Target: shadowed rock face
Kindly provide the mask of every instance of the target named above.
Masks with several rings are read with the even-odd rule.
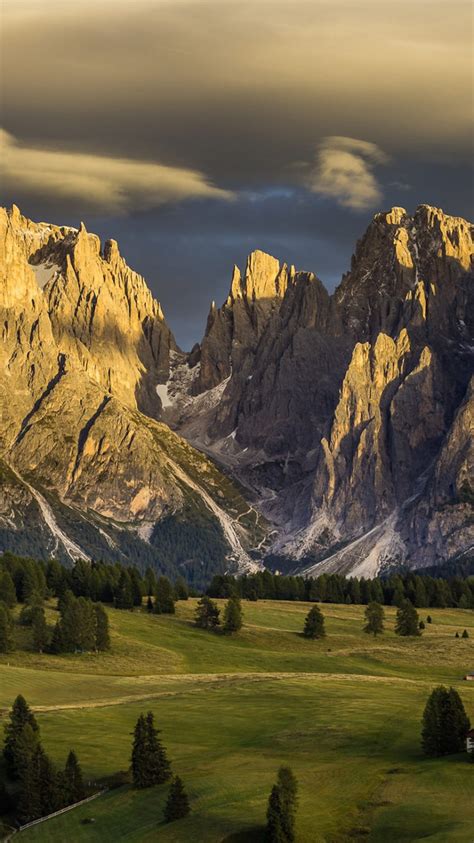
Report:
[[[113,240],[101,250],[99,239],[85,231],[33,223],[14,208],[0,217],[0,306],[3,326],[0,449],[3,471],[0,525],[9,537],[36,507],[49,521],[69,506],[68,524],[85,516],[94,521],[94,530],[117,544],[116,525],[149,541],[156,525],[177,514],[187,523],[196,522],[196,507],[221,528],[231,564],[250,568],[249,547],[289,558],[294,569],[370,574],[392,566],[430,564],[461,554],[473,545],[473,405],[470,381],[473,369],[474,299],[471,225],[434,208],[421,205],[412,217],[399,207],[377,215],[356,247],[350,270],[331,297],[314,274],[298,271],[259,251],[250,254],[243,275],[235,266],[228,297],[221,308],[211,307],[204,339],[188,356],[177,348],[159,307],[141,278],[125,264]],[[256,505],[248,506],[235,485],[180,437],[223,463],[247,488]],[[82,542],[85,555],[95,555],[90,539]],[[50,514],[45,508],[56,495],[57,505]],[[266,518],[274,524],[269,539]]]
[[[213,305],[201,349],[201,372],[195,383],[198,392],[225,382],[220,399],[211,412],[206,408],[202,425],[184,415],[177,422],[182,434],[233,466],[241,478],[259,491],[264,511],[281,526],[273,550],[279,554],[323,561],[317,569],[374,573],[381,566],[431,563],[462,552],[473,544],[472,514],[466,489],[472,488],[472,437],[464,433],[472,423],[472,401],[465,397],[473,367],[474,301],[471,224],[429,206],[420,206],[412,217],[401,207],[376,216],[356,248],[349,271],[331,298],[315,275],[290,271],[260,253],[250,256],[243,281],[235,268],[228,299],[219,311]],[[251,282],[253,266],[258,266],[258,283]],[[447,454],[454,469],[447,473]],[[450,484],[442,483],[449,472]]]

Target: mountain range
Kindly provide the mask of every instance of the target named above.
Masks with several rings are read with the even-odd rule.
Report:
[[[44,558],[54,555],[68,564],[79,557],[136,562],[202,585],[215,571],[253,571],[260,567],[309,574],[329,572],[368,577],[399,568],[420,568],[466,557],[474,545],[473,417],[474,297],[472,225],[429,205],[420,205],[412,216],[400,207],[376,215],[354,250],[351,266],[332,296],[313,272],[300,271],[258,250],[249,255],[245,269],[233,268],[228,297],[221,307],[211,304],[203,341],[187,353],[180,349],[144,279],[126,265],[113,239],[103,244],[81,224],[79,229],[32,222],[15,207],[0,212],[0,306],[2,327],[0,417],[0,548]]]

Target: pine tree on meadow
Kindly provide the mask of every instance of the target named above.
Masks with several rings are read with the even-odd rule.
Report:
[[[278,770],[277,783],[273,785],[268,802],[267,812],[266,839],[267,843],[294,843],[295,837],[295,824],[297,804],[297,781],[290,767],[284,766]]]
[[[138,788],[150,787],[167,781],[171,775],[171,768],[164,749],[158,736],[159,732],[154,725],[154,718],[151,711],[146,715],[140,715],[135,726],[132,753],[131,767],[134,786]]]
[[[133,783],[136,788],[144,788],[149,786],[146,774],[146,726],[145,717],[142,713],[138,719],[134,729],[134,734],[132,747],[131,768]]]
[[[426,704],[423,714],[421,740],[424,753],[429,756],[440,756],[457,753],[464,750],[466,735],[470,727],[470,722],[461,699],[457,691],[451,687],[449,690],[442,685],[433,690]]]
[[[223,631],[226,634],[233,634],[241,630],[243,624],[241,602],[239,597],[231,597],[227,602],[224,610]]]
[[[281,801],[280,789],[277,784],[274,784],[269,797],[266,818],[267,820],[265,834],[265,839],[266,843],[287,843],[286,835],[283,828],[283,811]]]
[[[85,798],[85,789],[81,769],[75,752],[71,750],[68,755],[65,766],[63,777],[64,795],[68,805],[80,801]]]
[[[25,699],[22,695],[18,695],[14,702],[9,715],[9,721],[5,726],[5,736],[3,753],[7,772],[10,777],[15,779],[18,775],[19,742],[23,731],[28,724],[39,740],[39,728],[36,720],[32,712]]]
[[[385,616],[383,606],[376,602],[372,602],[367,605],[364,614],[366,623],[363,629],[367,634],[371,634],[375,637],[379,634],[383,633],[384,629],[384,618]]]
[[[41,793],[41,748],[38,743],[26,760],[21,770],[19,792],[16,813],[17,820],[22,824],[29,822],[42,816]],[[32,731],[30,726],[26,726],[24,732],[28,730]]]
[[[309,611],[305,619],[303,634],[304,637],[310,639],[319,639],[325,637],[325,631],[324,616],[319,607],[314,605]]]
[[[419,627],[419,618],[418,613],[410,601],[406,599],[398,609],[397,611],[396,618],[395,633],[400,636],[408,637],[409,636],[419,636],[421,633]]]
[[[220,611],[216,603],[211,598],[204,594],[203,597],[198,601],[195,613],[195,623],[198,628],[215,630],[219,625],[220,621]]]
[[[164,818],[166,822],[171,822],[175,820],[183,818],[190,813],[190,809],[189,800],[184,788],[183,782],[179,776],[175,776],[171,783],[164,811]]]

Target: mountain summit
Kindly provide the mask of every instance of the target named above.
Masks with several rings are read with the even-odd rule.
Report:
[[[472,378],[474,354],[474,288],[472,271],[472,227],[464,220],[422,204],[411,217],[402,207],[376,215],[358,244],[349,270],[332,296],[313,272],[301,272],[260,251],[250,254],[243,274],[234,266],[228,297],[220,309],[212,304],[203,341],[187,355],[178,348],[161,311],[142,278],[126,265],[114,240],[104,245],[82,225],[79,230],[31,222],[14,207],[0,216],[0,302],[3,329],[2,372],[0,539],[3,547],[36,554],[135,559],[171,572],[179,569],[198,583],[215,570],[247,570],[264,563],[287,569],[367,574],[402,566],[424,566],[464,554],[473,544]]]

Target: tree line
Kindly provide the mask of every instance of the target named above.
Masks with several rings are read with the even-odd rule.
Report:
[[[234,596],[250,600],[293,600],[328,603],[365,604],[375,602],[385,605],[399,606],[405,598],[418,608],[474,608],[474,578],[453,577],[446,579],[411,572],[394,574],[385,578],[348,578],[338,574],[325,574],[311,578],[278,574],[265,570],[240,577],[224,574],[214,575],[205,593],[212,598],[227,598]],[[79,560],[69,569],[54,559],[44,562],[6,552],[0,558],[0,599],[7,603],[11,600],[22,603],[31,601],[32,597],[59,596],[69,590],[76,596],[126,609],[141,605],[144,598],[150,597],[155,612],[173,611],[170,602],[201,594],[190,587],[180,575],[173,584],[166,576],[158,576],[150,566],[142,573],[136,566]]]
[[[214,576],[206,592],[211,598],[227,598],[233,595],[250,600],[266,599],[345,604],[366,604],[373,602],[389,606],[400,606],[407,598],[416,608],[474,608],[474,578],[455,577],[444,579],[421,575],[417,573],[395,574],[385,578],[348,578],[338,574],[325,574],[312,578],[275,574],[267,569],[253,574],[236,577],[227,574]]]
[[[71,568],[63,566],[58,560],[40,561],[6,552],[0,558],[0,600],[11,606],[17,603],[31,603],[38,599],[49,597],[60,597],[68,590],[76,597],[84,597],[93,601],[114,605],[118,608],[129,609],[142,604],[144,597],[152,596],[156,611],[170,611],[170,601],[186,599],[191,595],[197,597],[197,592],[190,590],[183,577],[178,577],[172,585],[166,576],[158,576],[150,566],[142,574],[135,565],[111,564],[98,561],[87,562],[79,558]]]

